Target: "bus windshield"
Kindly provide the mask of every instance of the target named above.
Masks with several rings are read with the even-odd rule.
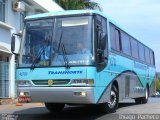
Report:
[[[95,59],[93,53],[94,49],[93,44],[93,21],[91,16],[82,16],[80,17],[69,17],[49,19],[38,20],[30,21],[26,22],[26,25],[24,30],[23,35],[20,52],[19,61],[19,67],[27,67],[58,66],[67,66],[88,65],[93,65]]]

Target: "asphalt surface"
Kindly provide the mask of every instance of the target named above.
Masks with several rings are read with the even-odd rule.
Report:
[[[23,104],[23,106],[7,105],[0,105],[0,111],[1,115],[0,116],[1,120],[47,120],[120,120],[125,119],[134,120],[139,119],[144,120],[147,118],[151,120],[154,119],[160,119],[160,98],[149,98],[149,100],[147,104],[143,104],[139,105],[135,104],[133,100],[128,100],[125,102],[119,104],[119,107],[115,113],[109,114],[100,113],[96,108],[95,106],[66,106],[64,110],[62,112],[54,114],[49,112],[46,108],[45,108],[43,103],[31,103]]]

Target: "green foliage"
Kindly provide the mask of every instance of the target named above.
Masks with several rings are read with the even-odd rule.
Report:
[[[159,91],[160,91],[160,80],[159,78],[156,82],[156,90]]]
[[[87,2],[84,0],[55,0],[56,3],[60,5],[63,9],[67,10],[71,10],[86,9],[97,9],[101,10],[100,5],[99,7],[98,3],[94,2]]]

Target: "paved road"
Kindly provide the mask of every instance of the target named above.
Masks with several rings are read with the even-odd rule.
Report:
[[[160,114],[160,98],[150,98],[148,103],[147,104],[137,105],[131,100],[124,102],[126,103],[121,103],[120,102],[119,107],[116,112],[117,113],[107,114],[103,114],[94,109],[96,108],[91,106],[90,107],[78,106],[67,106],[61,113],[55,114],[51,114],[44,106],[44,104],[40,103],[34,103],[23,104],[23,106],[15,107],[15,105],[1,105],[0,108],[0,113],[2,113],[2,115],[0,115],[4,118],[7,117],[9,118],[16,117],[14,118],[18,117],[18,120],[52,120],[77,120],[105,120],[130,119],[137,119],[138,117],[142,119],[144,116],[137,116],[136,114],[142,115],[145,114]],[[160,115],[156,115],[158,116],[151,116],[152,118],[154,117],[154,119],[160,119]],[[126,116],[126,114],[128,115],[130,116]],[[149,116],[147,116],[144,117],[148,117]]]

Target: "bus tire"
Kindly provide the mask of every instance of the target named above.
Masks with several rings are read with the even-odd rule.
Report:
[[[118,107],[119,101],[119,93],[117,88],[114,84],[111,89],[111,95],[110,93],[111,97],[110,95],[111,99],[109,103],[103,103],[99,105],[100,107],[100,111],[104,113],[111,113],[115,112]]]
[[[137,98],[135,98],[136,105],[137,104],[146,104],[148,101],[149,94],[149,90],[148,85],[145,90],[145,97]]]
[[[135,103],[137,104],[141,104],[142,102],[141,98],[135,98]]]
[[[56,112],[61,112],[63,109],[65,105],[66,104],[58,103],[45,103],[45,107],[51,112],[58,113]]]
[[[145,90],[145,97],[142,97],[142,104],[146,104],[148,101],[149,94],[149,90],[148,85]]]

